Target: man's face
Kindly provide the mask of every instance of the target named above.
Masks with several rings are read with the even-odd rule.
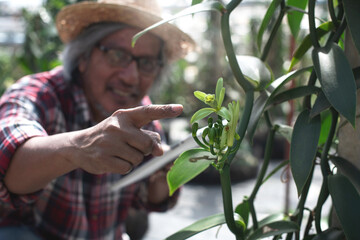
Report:
[[[145,61],[141,64],[146,66],[141,69],[145,69],[149,65],[147,59],[154,60],[159,58],[161,47],[161,41],[153,35],[147,34],[141,37],[137,42],[134,48],[130,47],[132,38],[140,30],[132,28],[124,28],[108,36],[100,41],[98,46],[94,48],[89,59],[80,61],[79,68],[81,73],[84,90],[90,106],[94,118],[99,121],[105,118],[118,109],[123,109],[138,106],[156,78],[160,70],[159,65],[157,71],[150,70],[150,72],[141,70],[135,60],[131,60],[131,56],[136,58],[145,57]],[[130,59],[126,65],[119,63],[119,59]]]

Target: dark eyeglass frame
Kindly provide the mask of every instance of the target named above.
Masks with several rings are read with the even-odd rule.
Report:
[[[163,65],[163,61],[159,57],[139,56],[134,56],[128,51],[124,49],[117,47],[115,48],[107,47],[101,44],[97,44],[96,47],[105,54],[106,57],[110,66],[117,67],[125,68],[129,66],[132,61],[135,61],[137,65],[138,71],[142,74],[146,76],[154,76],[158,74],[160,69]],[[120,58],[114,62],[114,57],[119,55],[123,55],[122,59]],[[150,65],[148,66],[145,65],[150,63]]]

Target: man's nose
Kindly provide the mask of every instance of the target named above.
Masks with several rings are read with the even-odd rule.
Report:
[[[124,68],[118,73],[122,80],[122,81],[128,85],[137,85],[139,82],[139,74],[137,64],[134,60],[130,62],[128,66]]]

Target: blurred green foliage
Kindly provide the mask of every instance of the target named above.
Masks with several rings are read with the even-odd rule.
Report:
[[[21,77],[25,75],[48,70],[61,64],[59,60],[59,55],[62,49],[62,43],[58,37],[54,22],[56,14],[63,6],[80,1],[68,0],[46,0],[40,8],[36,11],[30,11],[25,8],[21,10],[21,15],[24,22],[24,43],[20,46],[7,46],[0,48],[0,94],[2,94],[9,85]]]
[[[54,23],[56,15],[61,8],[71,3],[80,2],[79,0],[76,1],[72,0],[47,0],[39,10],[35,12],[31,12],[23,8],[22,15],[26,23],[25,28],[25,40],[23,46],[22,52],[18,58],[19,63],[26,75],[31,73],[45,71],[61,64],[59,60],[59,54],[62,48],[62,44],[57,34],[56,28]]]
[[[202,48],[201,54],[195,54],[195,58],[178,61],[170,66],[165,73],[163,78],[153,89],[151,93],[151,97],[155,103],[177,103],[185,105],[183,117],[190,117],[197,109],[201,108],[201,104],[194,100],[193,93],[195,89],[208,92],[215,88],[214,81],[207,81],[210,79],[216,79],[220,77],[233,79],[231,71],[226,61],[221,36],[218,34],[220,29],[219,22],[219,15],[214,12],[206,15],[206,30],[202,34],[202,38],[204,42],[198,44],[202,46],[206,45],[211,47]],[[36,11],[30,11],[26,9],[22,9],[21,14],[25,24],[24,29],[24,43],[19,47],[12,50],[6,49],[0,49],[0,70],[1,74],[0,79],[0,94],[14,81],[25,75],[48,70],[61,64],[59,57],[63,47],[62,43],[58,37],[54,22],[56,15],[61,8],[69,4],[84,1],[82,0],[46,0],[40,8]],[[250,21],[250,31],[246,37],[245,45],[236,46],[238,53],[244,53],[245,52],[250,55],[257,55],[258,51],[255,45],[256,32],[255,30],[260,21],[260,17],[254,15]],[[276,76],[283,73],[282,62],[278,60],[285,59],[281,56],[288,53],[283,49],[284,41],[283,33],[280,33],[274,43],[276,50],[271,52],[268,57],[274,60],[270,62]],[[227,85],[225,86],[232,97],[228,101],[239,97],[239,88],[234,81],[227,81]]]

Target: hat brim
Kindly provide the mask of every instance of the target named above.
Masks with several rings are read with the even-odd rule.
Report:
[[[82,2],[67,6],[62,9],[57,16],[56,21],[56,25],[60,39],[66,44],[76,38],[84,29],[92,24],[103,22],[119,22],[142,29],[144,29],[162,20],[162,18],[142,10],[125,5],[104,3],[90,2]],[[170,60],[175,60],[183,57],[190,51],[194,49],[195,44],[191,37],[172,24],[166,23],[150,31],[150,32],[161,38],[165,43],[165,53],[169,61]]]

